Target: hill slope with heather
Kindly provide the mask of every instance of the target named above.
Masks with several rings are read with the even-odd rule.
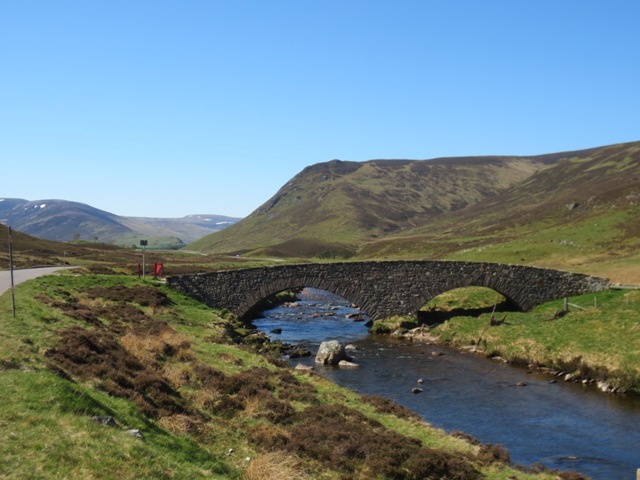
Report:
[[[532,264],[606,276],[620,283],[640,283],[637,266],[640,261],[640,227],[637,220],[640,216],[640,143],[630,143],[594,149],[588,156],[574,156],[545,166],[522,182],[494,196],[460,211],[439,218],[432,224],[405,231],[398,235],[373,242],[359,250],[359,255],[365,258],[426,256],[440,258]]]
[[[638,226],[640,195],[640,141],[583,150],[526,157],[473,157],[426,160],[374,160],[360,163],[335,160],[310,166],[291,179],[275,195],[249,216],[227,229],[202,238],[189,247],[209,253],[226,253],[271,257],[376,259],[381,258],[441,258],[533,264],[608,276],[621,283],[640,283],[640,274],[634,275],[627,262],[639,263],[640,231]]]
[[[397,160],[374,160],[361,163],[336,160],[307,167],[279,190],[274,196],[249,216],[220,234],[207,236],[194,243],[191,248],[207,251],[243,252],[256,251],[270,255],[299,256],[349,257],[355,255],[361,243],[427,224],[440,216],[459,210],[493,196],[528,177],[545,164],[541,161],[514,157],[476,157],[443,159],[427,161]]]

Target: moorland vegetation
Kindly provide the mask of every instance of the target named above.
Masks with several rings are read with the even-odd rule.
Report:
[[[446,435],[406,409],[380,397],[364,396],[337,386],[315,374],[295,371],[276,357],[260,352],[261,344],[251,346],[244,340],[251,332],[226,312],[212,310],[159,284],[120,274],[98,275],[79,270],[29,281],[15,289],[19,315],[12,319],[9,295],[0,296],[0,387],[3,393],[3,407],[0,413],[0,475],[4,478],[197,478],[296,479],[393,478],[523,479],[582,478],[576,474],[545,471],[544,467],[518,468],[510,464],[508,452],[498,445],[483,444],[463,434]]]

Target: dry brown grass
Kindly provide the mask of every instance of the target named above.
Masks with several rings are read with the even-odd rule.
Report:
[[[202,409],[209,410],[213,409],[216,404],[222,396],[222,394],[214,390],[210,389],[197,389],[193,396],[193,402],[195,406]]]
[[[249,438],[252,443],[261,445],[265,450],[272,451],[280,450],[285,448],[292,442],[292,434],[289,429],[282,426],[260,423],[250,428],[249,433]]]
[[[200,419],[195,417],[181,414],[177,414],[175,415],[165,416],[159,419],[158,424],[163,428],[175,435],[186,436],[194,436],[198,437],[207,426]]]
[[[305,480],[313,478],[306,473],[302,469],[300,460],[295,456],[279,451],[263,453],[259,455],[251,461],[243,476],[243,480]]]
[[[256,397],[250,397],[245,400],[244,405],[244,413],[247,417],[252,418],[256,418],[260,417],[263,410],[261,399]]]
[[[191,342],[182,335],[171,329],[164,329],[157,335],[141,335],[134,332],[127,332],[121,339],[122,346],[144,364],[152,365],[168,356],[172,357],[179,361],[189,361],[195,358],[194,354],[190,350]]]
[[[161,372],[164,378],[165,378],[176,388],[180,388],[188,385],[193,377],[193,367],[189,364],[165,364]]]
[[[237,365],[240,366],[244,364],[243,360],[228,352],[220,352],[217,356],[217,358],[221,361],[226,362],[233,365]]]
[[[107,300],[98,297],[98,298],[76,297],[76,305],[92,310],[99,311],[107,307]]]

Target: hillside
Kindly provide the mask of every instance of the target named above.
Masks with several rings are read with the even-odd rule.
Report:
[[[361,163],[336,160],[307,167],[279,190],[274,196],[249,216],[223,232],[202,238],[189,247],[209,252],[234,252],[286,256],[350,257],[356,254],[361,243],[427,224],[437,218],[489,198],[527,178],[544,165],[542,161],[512,157],[470,157],[418,161],[406,160],[373,160]]]
[[[640,198],[640,141],[576,151],[526,157],[472,157],[425,160],[374,160],[359,163],[335,160],[308,167],[293,178],[251,215],[229,228],[202,238],[189,247],[209,253],[228,253],[256,256],[334,259],[417,258],[441,258],[497,261],[555,267],[607,276],[621,283],[640,283],[640,274],[634,274],[627,263],[639,263],[640,232],[637,221]]]
[[[100,242],[87,242],[83,241],[68,243],[42,239],[12,230],[12,247],[13,267],[17,269],[46,266],[72,265],[78,267],[73,271],[77,273],[112,274],[138,276],[143,259],[141,247],[127,248]],[[217,269],[244,268],[260,266],[271,263],[267,260],[238,257],[219,257],[172,250],[146,250],[146,275],[152,275],[154,264],[158,263],[163,265],[165,275],[174,275],[186,273],[197,273]],[[0,223],[0,270],[6,270],[10,268],[8,245],[8,228]]]
[[[620,283],[640,283],[637,266],[640,261],[640,228],[637,221],[640,216],[640,142],[596,148],[586,156],[574,156],[546,166],[522,182],[482,202],[440,218],[432,224],[405,231],[398,235],[369,243],[358,252],[362,258],[427,256],[441,258],[533,264],[607,276]]]
[[[192,215],[181,218],[156,218],[122,217],[81,203],[62,200],[45,200],[31,201],[20,199],[0,198],[0,223],[11,225],[13,229],[43,239],[67,242],[74,240],[97,241],[123,246],[138,245],[140,239],[147,239],[151,248],[179,248],[201,237],[224,228],[239,219],[220,215]]]
[[[418,480],[428,478],[485,479],[582,479],[577,473],[520,469],[510,464],[508,451],[499,445],[485,444],[461,432],[450,435],[427,424],[421,417],[392,401],[343,389],[314,372],[297,372],[265,351],[265,341],[222,311],[212,310],[163,286],[121,275],[73,275],[47,276],[17,286],[16,301],[20,307],[18,321],[1,321],[12,317],[9,295],[0,296],[0,386],[4,395],[0,418],[3,429],[0,444],[0,478],[45,478],[290,479],[295,480],[361,478]]]

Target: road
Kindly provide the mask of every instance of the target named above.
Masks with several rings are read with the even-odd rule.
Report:
[[[16,285],[25,281],[30,280],[45,275],[50,274],[56,271],[71,267],[62,267],[46,267],[14,270],[13,274],[14,278],[14,284]],[[9,270],[0,271],[0,295],[1,295],[11,288],[11,279]]]

